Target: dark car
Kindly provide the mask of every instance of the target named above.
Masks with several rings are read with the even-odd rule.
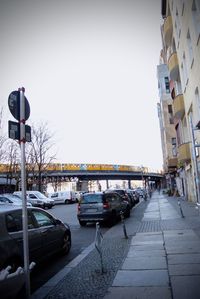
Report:
[[[104,222],[110,225],[115,224],[120,217],[120,212],[123,212],[125,217],[130,217],[130,207],[127,201],[124,200],[118,193],[114,192],[99,192],[97,193],[86,193],[82,195],[78,204],[78,211],[77,215],[79,222],[81,226],[85,226],[89,222]]]
[[[128,189],[119,188],[117,189],[112,189],[113,192],[115,192],[119,194],[123,199],[129,203],[130,208],[132,208],[133,207],[135,203],[134,204],[134,200],[131,194],[129,194],[131,193],[126,190]],[[104,191],[106,192],[110,192],[111,190],[107,189],[109,190]]]
[[[59,220],[55,218],[49,213],[40,208],[30,207],[27,208],[28,218],[29,253],[30,262],[38,262],[45,257],[49,256],[56,252],[61,252],[66,254],[70,251],[71,245],[71,232],[69,226],[63,223]],[[18,207],[0,206],[0,257],[1,255],[0,264],[0,270],[5,268],[8,264],[12,267],[12,271],[15,271],[19,266],[23,266],[23,238],[22,215],[22,208]]]
[[[130,189],[130,191],[134,199],[135,203],[135,204],[139,203],[140,199],[140,196],[138,192],[136,192],[138,191],[134,189]]]

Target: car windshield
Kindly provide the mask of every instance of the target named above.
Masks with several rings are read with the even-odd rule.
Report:
[[[81,203],[102,203],[102,194],[85,194],[82,196]]]
[[[46,199],[46,196],[39,192],[35,192],[36,196],[40,199]]]
[[[121,195],[124,195],[124,190],[116,190],[114,191]]]

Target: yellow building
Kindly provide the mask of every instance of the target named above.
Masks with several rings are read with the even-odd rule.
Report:
[[[198,147],[194,147],[192,141],[192,132],[195,134],[195,144],[200,143],[200,135],[199,131],[193,129],[200,124],[200,79],[199,81],[200,68],[200,1],[196,0],[162,0],[161,3],[163,22],[161,29],[161,34],[163,43],[162,56],[163,61],[168,67],[170,83],[170,90],[172,102],[174,119],[174,126],[176,134],[177,154],[177,172],[176,177],[177,185],[180,195],[184,195],[189,201],[197,201],[199,191],[198,174],[200,166]]]

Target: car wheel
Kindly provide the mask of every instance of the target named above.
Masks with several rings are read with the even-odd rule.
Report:
[[[81,226],[86,226],[86,222],[84,221],[79,220],[80,227]]]
[[[68,204],[68,200],[66,198],[65,203],[66,204]]]
[[[62,253],[64,254],[68,254],[70,250],[71,246],[71,239],[69,234],[65,234],[63,238]]]

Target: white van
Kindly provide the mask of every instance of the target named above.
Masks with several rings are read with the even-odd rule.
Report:
[[[56,192],[49,194],[49,198],[53,199],[55,204],[62,203],[68,204],[71,203],[75,203],[76,201],[76,195],[74,191],[59,191],[57,192]]]
[[[44,208],[52,208],[52,207],[54,204],[54,200],[47,197],[45,195],[38,191],[26,191],[27,199],[27,201],[31,203],[34,206]],[[22,196],[22,192],[20,191],[15,191],[13,194],[15,195]]]

